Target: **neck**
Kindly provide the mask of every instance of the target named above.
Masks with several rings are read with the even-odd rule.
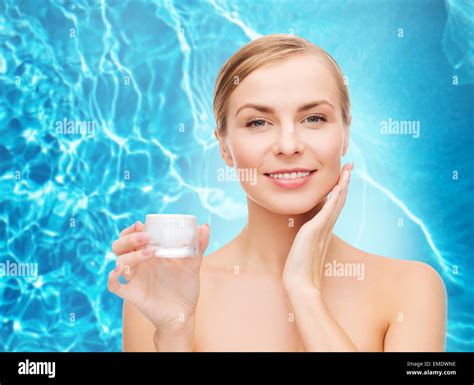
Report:
[[[289,251],[297,233],[303,224],[310,220],[320,211],[324,204],[325,200],[321,202],[308,212],[302,214],[292,215],[277,214],[259,205],[247,197],[248,215],[248,222],[237,238],[242,254],[241,268],[246,271],[269,273],[276,275],[281,275],[283,271]]]

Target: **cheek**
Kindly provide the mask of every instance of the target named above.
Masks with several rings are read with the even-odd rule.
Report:
[[[339,177],[343,147],[343,136],[335,130],[330,133],[313,138],[309,143],[309,150],[315,155],[317,160],[320,165],[321,169],[320,175],[326,188],[331,187],[336,184]]]
[[[340,163],[340,160],[342,156],[343,148],[343,137],[342,133],[337,130],[332,130],[326,132],[322,134],[316,135],[307,141],[308,148],[324,166],[329,167],[335,166]]]
[[[246,135],[235,136],[230,138],[230,142],[229,142],[234,162],[234,167],[239,168],[259,168],[264,160],[265,154],[267,147],[263,140],[257,140]]]

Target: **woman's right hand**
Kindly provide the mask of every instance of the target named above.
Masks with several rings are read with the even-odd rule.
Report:
[[[149,319],[154,325],[157,331],[168,331],[175,332],[181,330],[194,315],[199,297],[200,282],[199,273],[204,253],[208,245],[210,230],[208,225],[203,225],[198,228],[199,245],[197,255],[193,257],[181,258],[158,258],[154,255],[155,247],[148,246],[148,235],[145,231],[145,225],[138,221],[133,225],[123,230],[118,239],[112,244],[112,250],[118,257],[115,269],[109,274],[108,283],[108,290],[130,303]],[[123,285],[119,280],[119,276],[123,276],[127,283]]]

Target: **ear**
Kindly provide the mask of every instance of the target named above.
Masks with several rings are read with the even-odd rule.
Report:
[[[343,131],[343,149],[342,156],[345,156],[347,152],[350,142],[350,126],[352,118],[353,117],[349,117],[349,121],[348,123],[344,125]]]
[[[233,160],[230,152],[226,143],[225,142],[225,137],[221,134],[217,128],[215,128],[214,133],[217,140],[218,140],[221,156],[226,164],[226,165],[230,167],[234,167]]]

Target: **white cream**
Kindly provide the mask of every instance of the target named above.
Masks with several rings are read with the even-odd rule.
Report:
[[[149,245],[158,247],[155,253],[156,257],[171,258],[176,258],[191,257],[196,255],[197,247],[197,226],[196,217],[192,215],[166,214],[148,214],[146,217],[145,231],[149,233],[150,237]]]

